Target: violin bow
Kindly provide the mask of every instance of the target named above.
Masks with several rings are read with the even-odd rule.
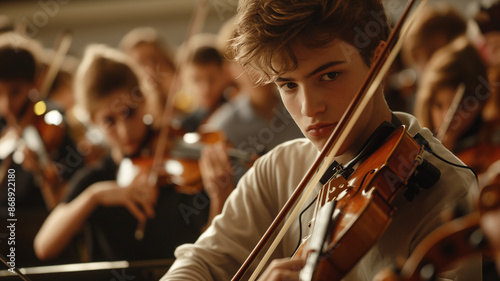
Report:
[[[157,185],[159,174],[157,167],[159,167],[166,149],[170,127],[171,120],[173,119],[175,102],[180,85],[179,78],[180,74],[179,71],[186,62],[189,48],[191,44],[191,38],[201,30],[207,14],[208,8],[208,0],[198,0],[198,1],[194,8],[193,15],[190,21],[187,36],[186,34],[185,45],[180,51],[179,56],[179,62],[173,75],[172,81],[166,99],[160,122],[160,126],[159,139],[156,145],[152,164],[152,168],[149,173],[147,181],[149,185]],[[135,237],[138,241],[143,239],[146,222],[139,222],[135,233]]]
[[[418,8],[409,21],[403,33],[402,31],[404,23],[408,17],[412,8],[417,0],[410,0],[404,12],[392,31],[380,56],[376,59],[362,85],[355,96],[318,156],[313,164],[263,236],[233,278],[233,281],[240,280],[266,244],[271,238],[282,223],[287,215],[290,214],[284,224],[280,231],[254,271],[249,280],[255,280],[260,272],[263,268],[289,228],[298,215],[302,206],[304,206],[307,199],[311,194],[330,163],[331,163],[345,141],[349,132],[361,115],[363,110],[375,93],[384,78],[402,46],[404,40],[396,40],[401,32],[402,39],[404,38],[417,15],[420,15],[427,0],[422,0]]]
[[[68,52],[72,42],[72,33],[68,30],[63,30],[59,35],[54,48],[55,52],[52,63],[49,66],[44,77],[40,87],[40,95],[38,100],[43,100],[47,98],[51,87],[58,73],[62,66],[65,57]]]
[[[458,107],[464,95],[466,87],[464,83],[460,83],[456,91],[456,93],[439,129],[437,135],[436,133],[436,138],[440,141],[442,141],[445,136],[458,109]]]

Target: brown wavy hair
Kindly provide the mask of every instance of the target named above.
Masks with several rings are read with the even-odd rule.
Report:
[[[487,73],[487,68],[476,48],[465,36],[461,36],[448,45],[439,50],[433,55],[423,76],[417,94],[414,113],[422,127],[428,127],[432,132],[438,129],[433,127],[430,108],[434,101],[436,91],[441,88],[447,87],[457,89],[462,82],[466,88],[461,102],[472,101],[478,105],[476,112],[481,112],[485,105],[490,95],[490,90]]]
[[[74,87],[75,91],[76,105],[80,108],[88,112],[92,119],[94,115],[96,102],[110,95],[115,91],[124,89],[134,96],[136,102],[141,103],[145,101],[149,109],[154,107],[155,97],[158,95],[155,88],[145,84],[142,78],[146,76],[139,66],[127,56],[121,52],[117,50],[104,45],[95,44],[87,47],[82,60],[76,73]],[[157,112],[151,112],[153,115]]]
[[[324,47],[330,44],[336,39],[340,39],[357,48],[365,63],[370,66],[375,49],[379,43],[387,39],[390,28],[384,8],[380,0],[312,0],[308,1],[298,0],[241,0],[238,8],[236,37],[233,41],[231,47],[241,65],[259,82],[270,83],[278,76],[286,72],[295,70],[298,63],[292,47],[298,41],[307,47],[312,48]]]

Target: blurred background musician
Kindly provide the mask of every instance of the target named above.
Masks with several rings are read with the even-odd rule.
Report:
[[[388,74],[386,94],[387,100],[392,109],[412,113],[415,105],[415,94],[419,81],[424,73],[428,62],[436,51],[445,46],[459,36],[466,34],[467,28],[467,21],[454,7],[449,4],[442,2],[427,4],[421,17],[417,18],[412,26],[404,43],[399,58],[392,67],[396,70]]]
[[[180,71],[182,80],[183,90],[192,96],[196,104],[196,109],[186,116],[181,119],[178,125],[179,129],[185,132],[196,132],[201,124],[210,123],[210,119],[221,106],[231,98],[233,90],[230,86],[230,81],[228,78],[223,66],[223,56],[215,46],[209,42],[204,43],[198,40],[198,44],[190,44],[186,61],[181,67]]]
[[[35,249],[39,258],[45,260],[55,257],[83,230],[90,260],[135,260],[173,257],[174,248],[182,243],[196,239],[207,220],[208,208],[197,208],[197,195],[178,194],[171,186],[160,188],[146,183],[146,174],[139,174],[132,183],[124,187],[118,186],[116,175],[118,164],[125,157],[152,157],[154,138],[157,129],[150,126],[149,115],[155,108],[151,103],[155,94],[142,87],[141,70],[128,57],[113,49],[99,45],[88,47],[77,73],[75,86],[77,105],[83,107],[89,114],[93,123],[104,132],[111,148],[109,153],[99,165],[83,170],[72,179],[69,192],[62,203],[53,211],[40,230],[35,240]],[[143,240],[137,241],[134,236],[138,221],[148,220]],[[197,212],[188,216],[180,211],[180,206],[188,206]]]
[[[143,78],[145,87],[151,87],[158,95],[157,100],[158,110],[161,111],[166,102],[170,89],[176,68],[175,62],[170,50],[166,45],[159,37],[158,33],[153,27],[139,27],[131,30],[122,38],[119,44],[120,49],[126,54],[130,56],[143,70],[145,77]],[[181,114],[188,110],[189,104],[182,107],[176,102],[176,114]]]
[[[465,37],[459,37],[453,42],[437,51],[428,62],[420,83],[415,106],[415,114],[423,127],[427,127],[437,135],[442,126],[448,126],[441,138],[442,143],[468,165],[475,169],[479,173],[484,172],[487,167],[496,160],[495,154],[490,152],[465,159],[461,154],[467,150],[485,144],[497,146],[491,142],[490,130],[483,119],[482,112],[490,96],[490,89],[487,77],[487,68],[475,46]],[[448,124],[444,124],[445,117],[448,113],[453,100],[459,91],[460,84],[465,88],[455,113],[451,112],[452,119]],[[485,159],[479,157],[487,157]]]
[[[8,169],[15,169],[16,218],[25,223],[19,223],[17,228],[18,250],[20,264],[29,265],[38,264],[31,246],[33,237],[49,211],[59,202],[66,189],[67,182],[74,173],[83,165],[83,157],[78,153],[64,118],[64,113],[48,100],[38,101],[39,93],[37,88],[41,83],[41,75],[42,47],[37,41],[30,40],[15,33],[3,33],[0,37],[0,114],[6,121],[0,140],[2,144],[2,174],[1,193],[0,197],[2,218],[7,218],[8,187],[5,178]],[[16,146],[11,146],[6,144],[13,141]],[[2,243],[2,248],[7,246],[7,243]]]

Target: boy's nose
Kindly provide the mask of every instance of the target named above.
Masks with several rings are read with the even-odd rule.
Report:
[[[321,97],[318,93],[313,90],[309,89],[303,89],[301,95],[301,100],[302,98],[301,105],[302,103],[301,110],[302,115],[309,117],[313,117],[320,113],[324,112],[326,109],[326,105]]]

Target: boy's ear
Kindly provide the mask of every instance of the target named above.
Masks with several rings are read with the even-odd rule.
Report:
[[[387,45],[385,41],[380,41],[380,42],[376,49],[375,48],[374,57],[374,61],[377,60],[382,53],[382,52],[386,45]],[[388,55],[389,54],[386,54],[386,58]]]

